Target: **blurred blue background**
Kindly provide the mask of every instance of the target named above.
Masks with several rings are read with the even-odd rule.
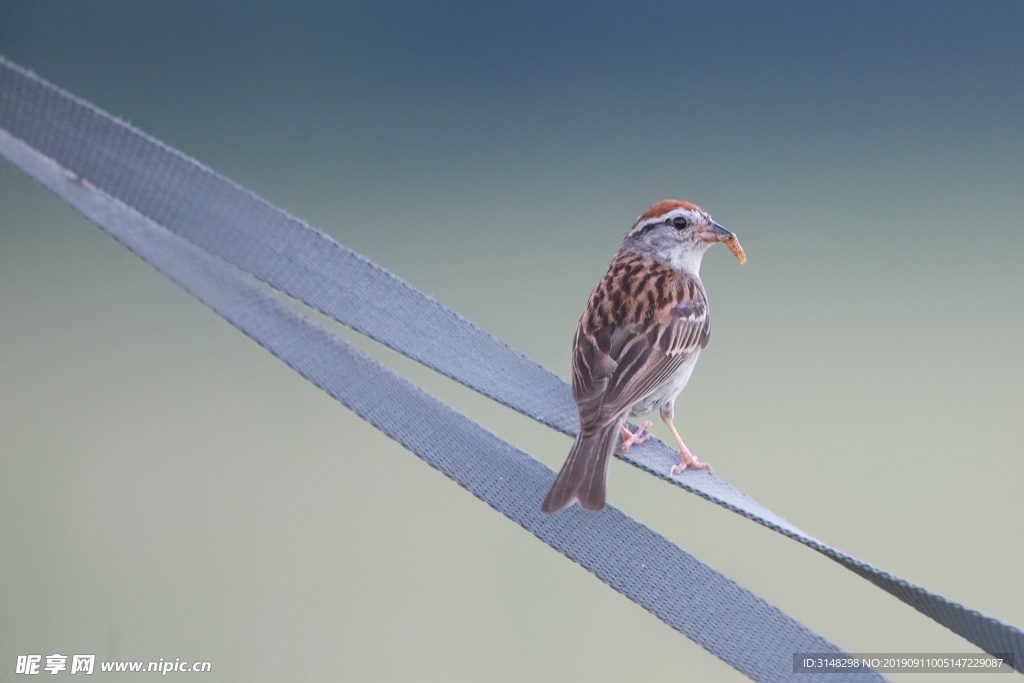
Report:
[[[741,268],[723,248],[708,253],[702,271],[713,309],[714,336],[676,410],[686,441],[719,475],[826,542],[1000,619],[1024,625],[1021,434],[1024,172],[1024,7],[1017,2],[543,3],[40,3],[0,0],[0,53],[203,162],[370,257],[567,378],[570,337],[585,300],[637,213],[666,196],[693,200],[741,237],[750,261]],[[337,405],[4,162],[0,167],[0,665],[10,672],[16,654],[95,653],[100,659],[209,659],[212,680],[650,680],[682,675],[698,680],[743,680],[741,676],[499,516]],[[617,462],[610,476],[610,501],[851,652],[971,652],[969,644],[811,551]],[[340,333],[555,469],[570,442],[340,329]]]

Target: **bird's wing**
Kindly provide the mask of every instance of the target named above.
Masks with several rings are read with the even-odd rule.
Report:
[[[640,298],[618,321],[612,316],[584,316],[578,327],[573,349],[573,394],[579,409],[582,430],[589,431],[609,424],[668,381],[681,366],[709,342],[710,322],[706,298],[698,280],[675,274],[671,282],[666,283],[661,297]],[[604,286],[604,281],[594,293],[589,310],[602,303],[601,298],[615,295],[615,288]]]

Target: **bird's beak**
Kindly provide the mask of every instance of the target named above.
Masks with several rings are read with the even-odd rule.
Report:
[[[734,234],[713,221],[710,226],[697,233],[697,237],[703,241],[712,242],[720,241],[725,242],[736,237]]]

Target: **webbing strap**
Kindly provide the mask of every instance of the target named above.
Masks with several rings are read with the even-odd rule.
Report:
[[[424,294],[326,236],[170,148],[0,58],[0,127],[84,181],[81,187],[110,196],[163,228],[233,265],[298,300],[493,399],[566,434],[574,435],[577,425],[569,390],[563,381]],[[1018,671],[1024,668],[1024,631],[971,610],[838,551],[812,537],[712,475],[692,471],[674,479],[664,475],[675,459],[672,449],[653,440],[644,447],[634,449],[623,459],[823,553],[989,652],[1012,653]],[[567,513],[564,518],[584,524],[577,515]],[[548,484],[537,484],[538,496]]]

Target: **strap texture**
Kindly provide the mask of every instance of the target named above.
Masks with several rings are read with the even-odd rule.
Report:
[[[564,381],[383,269],[187,157],[0,58],[0,151],[297,371],[460,484],[736,668],[758,680],[791,680],[793,651],[830,652],[836,648],[640,524],[611,508],[597,515],[574,511],[548,517],[539,514],[540,501],[554,476],[550,470],[407,383],[293,311],[243,276],[248,273],[275,289],[513,409],[571,436],[578,427],[569,389]],[[653,440],[622,459],[821,552],[989,652],[1012,654],[1017,670],[1024,668],[1024,631],[981,614],[860,561],[815,539],[707,472],[687,472],[673,479],[665,474],[675,459],[672,449]],[[681,564],[705,578],[698,595],[663,578],[679,573]],[[437,449],[436,444],[453,442],[431,437],[438,424],[465,434],[457,441],[473,447]]]

